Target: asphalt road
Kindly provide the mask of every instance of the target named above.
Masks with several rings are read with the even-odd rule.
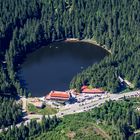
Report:
[[[60,110],[56,115],[58,117],[62,117],[66,115],[73,114],[81,112],[89,111],[90,110],[101,105],[107,101],[112,100],[117,100],[115,101],[122,99],[124,96],[128,98],[129,97],[140,96],[140,90],[136,90],[138,91],[134,91],[120,94],[109,94],[109,97],[107,98],[100,99],[96,101],[91,100],[80,103],[76,103],[69,106],[69,108],[67,108],[64,110]],[[28,120],[24,121],[24,125],[28,125],[26,124],[29,123],[31,119],[37,119],[38,122],[41,121],[43,115],[33,114],[31,114],[26,116],[23,118]],[[18,127],[22,124],[20,123],[16,125]],[[50,115],[50,117],[54,116],[54,115]],[[25,110],[25,105],[24,107],[24,112]],[[24,98],[24,102],[26,102],[25,100]],[[0,128],[0,132],[2,131]],[[48,117],[47,115],[46,117]]]

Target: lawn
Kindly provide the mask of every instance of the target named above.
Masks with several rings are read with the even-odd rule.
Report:
[[[85,122],[81,122],[78,120],[72,120],[68,122],[66,121],[65,121],[62,123],[52,131],[49,131],[43,134],[38,137],[35,138],[38,140],[46,140],[47,137],[47,140],[57,140],[55,139],[60,140],[103,140],[104,138],[98,134],[95,130],[95,129],[94,125],[90,125]]]
[[[46,115],[50,115],[55,114],[57,113],[57,109],[56,108],[52,108],[52,107],[48,105],[42,109],[37,108],[33,105],[29,103],[28,106],[28,110],[27,108],[28,112],[28,113],[33,112],[36,114]]]
[[[82,113],[70,115],[68,115],[64,117],[62,122],[54,129],[51,131],[46,132],[42,134],[41,135],[36,137],[36,140],[46,140],[47,137],[47,140],[102,140],[109,139],[106,132],[98,126],[98,128],[95,123],[94,125],[94,120],[91,119],[91,117],[87,111],[86,113]],[[88,114],[89,118],[87,116]],[[106,134],[103,133],[105,132]]]

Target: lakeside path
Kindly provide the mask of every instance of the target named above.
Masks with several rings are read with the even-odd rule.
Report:
[[[96,40],[90,39],[84,39],[80,40],[76,38],[67,38],[67,39],[63,41],[68,42],[83,42],[92,44],[97,46],[105,50],[110,54],[112,54],[111,50],[107,49],[106,45],[101,45],[96,42]]]
[[[102,49],[106,50],[109,54],[112,54],[111,50],[107,49],[106,45],[102,45],[98,44],[95,40],[89,39],[84,39],[79,41],[90,43],[102,48]]]
[[[108,98],[104,98],[96,101],[91,100],[88,102],[83,102],[81,106],[80,104],[82,103],[76,103],[71,105],[68,109],[59,111],[57,114],[55,114],[58,118],[62,117],[66,115],[78,113],[88,111],[92,109],[101,105],[107,101],[112,100],[120,100],[124,97],[131,98],[129,97],[133,97],[140,96],[140,90],[135,90],[137,91],[133,91],[120,94],[109,94],[109,97]],[[28,123],[32,120],[30,119],[37,119],[37,122],[40,122],[43,116],[44,115],[35,114],[29,115],[29,114],[23,118],[28,120],[24,121],[24,125],[28,125],[26,124]],[[22,124],[20,123],[16,125],[18,127]],[[55,115],[50,115],[50,117],[52,117]],[[0,129],[0,132],[2,132],[2,129]],[[45,116],[48,117],[48,115]],[[4,129],[7,130],[7,128]]]

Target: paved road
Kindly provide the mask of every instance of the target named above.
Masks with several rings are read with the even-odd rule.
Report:
[[[69,106],[69,108],[67,108],[64,110],[59,111],[56,115],[58,117],[62,117],[66,115],[78,113],[88,111],[94,108],[99,106],[107,101],[112,100],[118,100],[123,98],[124,96],[127,97],[137,96],[139,92],[139,96],[140,94],[140,90],[136,90],[138,91],[129,92],[120,94],[109,94],[109,97],[107,98],[102,99],[95,101],[92,100],[86,101],[82,103],[76,103]],[[25,116],[25,118],[29,119],[28,122],[31,119],[37,118],[39,122],[41,120],[42,116],[42,115],[33,114],[31,115]],[[52,114],[51,116],[53,116]],[[84,105],[81,105],[82,104]]]
[[[136,90],[138,91],[134,91],[120,94],[109,94],[109,97],[107,98],[100,99],[96,101],[91,100],[83,102],[84,103],[76,103],[69,106],[70,107],[64,110],[60,110],[56,115],[58,117],[62,117],[66,115],[73,114],[81,112],[89,111],[90,110],[101,105],[107,101],[112,100],[118,100],[123,98],[124,96],[128,98],[129,97],[136,96],[140,96],[140,90]],[[42,117],[42,115],[35,114],[29,115],[28,115],[23,118],[27,119],[29,120],[24,121],[24,124],[27,125],[28,121],[29,123],[31,119],[37,119],[38,122],[41,121]],[[18,127],[22,124],[20,123],[16,125]],[[51,118],[54,115],[50,115]],[[24,98],[24,102],[26,101]],[[0,132],[2,131],[0,128]],[[46,117],[48,117],[47,115]]]
[[[25,97],[21,97],[22,104],[22,108],[23,112],[26,112],[27,100]]]
[[[88,103],[88,101],[79,106],[79,104],[80,104],[82,103],[76,104],[70,105],[72,106],[68,109],[63,111],[58,112],[57,114],[58,116],[62,116],[66,115],[71,114],[82,112],[90,110],[98,106],[99,106],[107,101],[112,100],[118,100],[123,98],[124,96],[128,98],[128,97],[137,96],[139,92],[139,96],[140,94],[140,90],[137,91],[129,92],[121,94],[109,94],[109,97],[108,98],[104,98],[96,101],[90,100]]]

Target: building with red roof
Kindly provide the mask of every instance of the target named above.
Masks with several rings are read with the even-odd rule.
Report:
[[[52,91],[49,93],[50,94],[46,96],[46,99],[53,100],[59,100],[66,101],[70,99],[71,98],[71,94],[67,92],[59,91]]]
[[[91,94],[104,94],[105,92],[101,89],[97,88],[89,89],[88,86],[83,86],[81,89],[82,93]]]
[[[89,87],[85,85],[84,84],[81,88],[81,90],[87,89]]]

